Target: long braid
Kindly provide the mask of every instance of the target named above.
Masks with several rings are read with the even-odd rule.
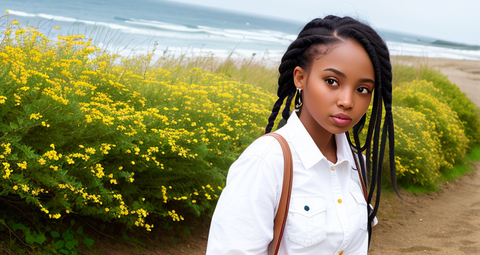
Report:
[[[394,129],[392,113],[392,76],[389,52],[387,47],[379,35],[370,27],[349,17],[339,17],[330,15],[322,19],[315,19],[308,23],[302,30],[295,41],[291,43],[283,57],[279,69],[280,74],[278,82],[279,87],[277,93],[279,98],[275,104],[265,133],[270,132],[284,99],[288,97],[283,114],[284,120],[288,115],[292,99],[296,89],[293,78],[293,71],[298,66],[308,71],[314,56],[327,53],[317,51],[317,45],[328,46],[350,39],[357,41],[365,50],[369,56],[375,71],[375,90],[373,98],[373,105],[365,141],[363,146],[360,142],[359,136],[365,123],[365,115],[353,128],[353,143],[348,132],[347,137],[353,150],[359,153],[366,152],[366,163],[363,157],[358,157],[360,161],[361,171],[370,177],[370,188],[368,194],[367,202],[370,203],[376,190],[375,205],[369,216],[369,223],[373,220],[378,210],[381,191],[381,170],[387,142],[389,146],[389,161],[391,180],[394,188],[397,193],[394,153]],[[368,224],[370,233],[372,225]],[[382,116],[384,116],[383,127],[382,126]]]

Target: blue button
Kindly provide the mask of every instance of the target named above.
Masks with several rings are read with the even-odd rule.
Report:
[[[310,207],[309,209],[309,206],[305,205],[307,206],[304,207],[305,211],[309,211]]]

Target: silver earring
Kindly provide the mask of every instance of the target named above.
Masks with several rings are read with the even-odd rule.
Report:
[[[303,104],[302,101],[302,89],[297,88],[297,93],[296,100],[295,109],[297,109],[297,110],[301,108]]]

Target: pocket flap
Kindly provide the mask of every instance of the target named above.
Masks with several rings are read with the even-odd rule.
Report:
[[[295,196],[291,198],[290,202],[289,211],[297,213],[299,213],[308,217],[309,216],[325,211],[326,209],[324,198],[323,196]]]
[[[351,194],[354,198],[358,204],[366,204],[365,197],[364,199],[363,193],[359,188],[355,187],[356,188],[351,188],[350,191]]]

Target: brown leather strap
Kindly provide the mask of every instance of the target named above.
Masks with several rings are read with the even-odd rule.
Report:
[[[352,155],[354,159],[357,170],[359,177],[363,193],[365,200],[366,201],[367,201],[368,195],[366,186],[364,182],[362,169],[360,167],[358,163],[357,157],[356,156],[353,150],[352,151]],[[360,156],[358,153],[357,156]]]
[[[278,206],[277,213],[274,220],[274,236],[272,241],[269,245],[269,255],[275,255],[278,253],[285,226],[289,208],[292,185],[293,169],[293,164],[292,155],[288,143],[284,138],[284,137],[277,133],[268,133],[263,136],[272,136],[277,139],[282,148],[284,160],[284,174],[282,190],[280,201]]]

